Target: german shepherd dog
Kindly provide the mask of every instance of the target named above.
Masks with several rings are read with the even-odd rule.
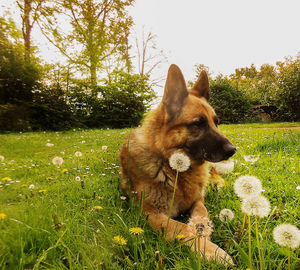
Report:
[[[209,182],[209,162],[217,162],[228,159],[236,152],[236,147],[217,129],[218,119],[213,109],[208,103],[209,95],[209,80],[206,72],[202,71],[194,86],[188,91],[182,72],[177,65],[171,65],[168,71],[163,98],[158,108],[148,114],[141,127],[134,130],[125,141],[120,154],[121,165],[122,187],[128,194],[132,193],[143,206],[143,210],[148,217],[148,222],[155,230],[163,230],[165,237],[170,241],[180,234],[184,236],[187,244],[194,250],[200,252],[208,259],[216,259],[225,263],[233,263],[229,255],[215,244],[211,242],[209,233],[201,234],[203,228],[210,225],[208,212],[204,205],[205,189]],[[191,163],[188,170],[179,174],[177,187],[169,225],[167,226],[169,213],[176,175],[176,171],[169,166],[169,159],[172,154],[178,152],[182,153],[189,157]],[[190,220],[187,224],[174,220],[179,214],[190,211]]]

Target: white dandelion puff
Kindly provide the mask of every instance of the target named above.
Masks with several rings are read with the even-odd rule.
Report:
[[[245,161],[248,162],[255,163],[258,159],[259,161],[259,156],[251,155],[245,155],[247,156],[243,156]]]
[[[4,161],[5,157],[4,159],[4,156],[0,155],[0,161]]]
[[[270,208],[270,204],[267,198],[261,195],[257,195],[259,196],[246,197],[248,198],[243,199],[241,207],[242,212],[250,216],[254,215],[260,217],[260,218],[267,217],[269,214],[271,209]]]
[[[103,145],[102,148],[102,150],[106,151],[108,147],[109,146]]]
[[[77,157],[81,157],[82,156],[82,152],[78,151],[76,152],[75,153],[76,158]]]
[[[81,180],[80,176],[76,176],[75,179],[75,181],[81,181]]]
[[[300,230],[295,226],[291,224],[281,224],[277,226],[276,226],[273,231],[273,235],[275,242],[281,246],[284,246],[292,249],[296,249],[300,244]]]
[[[179,172],[183,172],[189,169],[190,165],[190,161],[189,157],[182,153],[175,153],[173,154],[172,154],[169,160],[170,167],[175,170],[178,170]]]
[[[227,208],[223,209],[222,209],[219,214],[219,218],[222,222],[231,221],[234,217],[234,213],[229,209],[225,209]]]
[[[63,158],[59,157],[55,157],[52,159],[52,163],[55,165],[59,165],[59,166],[63,164],[64,162]]]
[[[260,194],[262,190],[262,185],[259,179],[253,176],[245,175],[246,176],[242,176],[237,179],[234,184],[234,190],[237,195],[241,198],[243,199],[251,196],[255,196]]]
[[[226,161],[215,163],[211,163],[212,165],[212,167],[214,167],[218,174],[226,174],[231,173],[234,169],[234,161],[232,160],[228,160]]]
[[[36,185],[33,184],[29,185],[28,189],[29,188],[31,190],[35,188],[35,186]]]
[[[46,143],[46,146],[49,147],[53,147],[55,145],[52,143]]]

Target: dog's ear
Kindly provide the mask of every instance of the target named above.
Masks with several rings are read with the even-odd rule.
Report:
[[[184,102],[188,95],[188,93],[185,81],[183,75],[181,71],[177,65],[172,64],[169,68],[163,96],[162,102],[169,116],[169,121],[173,121],[174,120],[180,115]]]
[[[206,71],[202,70],[198,78],[198,79],[190,91],[190,94],[194,95],[198,97],[203,97],[209,100],[209,80]]]

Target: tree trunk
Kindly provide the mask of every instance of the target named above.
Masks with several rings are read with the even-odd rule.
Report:
[[[92,85],[96,85],[97,81],[96,68],[95,60],[94,62],[92,58],[91,60],[90,69],[90,77],[91,83]]]
[[[24,40],[25,54],[25,62],[28,63],[30,62],[31,48],[31,34],[32,26],[30,23],[30,14],[32,10],[32,0],[24,0],[24,10],[22,26],[22,31]]]

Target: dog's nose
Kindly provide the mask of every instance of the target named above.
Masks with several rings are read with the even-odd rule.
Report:
[[[227,159],[234,155],[236,152],[237,151],[235,147],[231,143],[227,143],[224,147],[224,150],[226,158]]]

